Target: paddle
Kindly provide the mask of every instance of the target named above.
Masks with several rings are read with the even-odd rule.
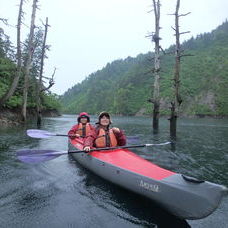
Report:
[[[83,150],[73,151],[67,151],[51,150],[25,149],[21,150],[16,151],[18,159],[26,163],[37,163],[54,159],[62,155],[64,155],[70,153],[90,153],[88,152]],[[152,144],[144,144],[140,145],[124,146],[114,147],[110,147],[95,149],[91,149],[90,152],[97,151],[107,151],[111,150],[120,149],[134,148],[143,147],[158,146],[170,144],[170,142],[164,142],[166,143]]]
[[[29,129],[25,132],[27,132],[27,135],[33,138],[48,138],[54,136],[64,136],[68,137],[68,135],[64,134],[58,134],[49,132],[44,130],[33,129]]]
[[[33,129],[29,129],[25,132],[27,132],[27,135],[33,138],[48,138],[54,136],[63,136],[67,137],[70,136],[74,136],[74,135],[58,134],[54,133],[44,130]],[[132,144],[139,140],[138,136],[127,136],[127,138],[128,142],[132,143]]]

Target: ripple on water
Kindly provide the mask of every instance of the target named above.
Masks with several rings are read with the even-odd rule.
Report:
[[[188,227],[187,223],[174,217],[158,207],[152,202],[108,182],[100,178],[83,168],[69,156],[64,155],[44,163],[33,165],[21,163],[16,157],[15,151],[22,148],[39,149],[52,149],[67,150],[67,137],[51,137],[47,139],[32,139],[25,135],[25,128],[18,127],[9,129],[0,129],[1,136],[0,143],[0,218],[1,226],[7,227],[100,227],[167,227],[167,223],[172,227]],[[227,185],[228,144],[227,139],[228,135],[227,130],[228,123],[224,120],[198,120],[180,119],[178,129],[178,137],[175,144],[134,150],[134,152],[162,167],[202,179],[206,179],[210,181]],[[157,143],[169,141],[169,136],[167,120],[161,118],[161,127],[158,134],[153,135],[150,124],[152,119],[141,117],[113,117],[114,125],[125,130],[126,134],[137,138],[132,137],[132,143],[142,144],[147,143]],[[191,221],[192,227],[223,227],[228,223],[226,213],[228,209],[228,198],[226,197],[216,212],[204,219],[197,221]],[[55,133],[66,134],[77,119],[72,114],[57,118],[46,118],[42,129]],[[25,127],[32,129],[36,127],[32,123]],[[96,116],[90,119],[95,123]]]

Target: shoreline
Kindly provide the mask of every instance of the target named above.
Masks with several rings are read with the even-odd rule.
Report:
[[[196,119],[206,118],[223,119],[224,119],[228,118],[228,115],[222,115],[206,114],[201,114],[191,115],[183,114],[178,117],[179,118],[198,118]],[[118,114],[114,114],[110,112],[110,113],[112,116],[121,117],[151,117],[152,119],[152,114],[150,115],[142,115],[144,114],[138,115],[139,114],[133,115],[126,115]],[[162,118],[168,118],[171,116],[169,115],[164,114],[159,116]],[[77,115],[79,114],[71,113],[62,113],[62,115],[66,114],[67,115]],[[96,114],[89,114],[92,115],[98,115]]]
[[[15,125],[15,126],[24,124],[21,120],[21,110],[17,108],[13,109],[5,108],[4,109],[0,111],[0,126],[11,126]],[[194,115],[180,115],[179,118],[193,118],[200,119],[207,118],[220,119],[224,119],[228,118],[228,115],[220,115],[202,114],[198,114]],[[62,113],[60,114],[58,110],[43,110],[42,115],[44,117],[56,117],[60,116],[64,114],[75,115],[75,112],[74,114],[70,113]],[[36,113],[35,109],[28,109],[27,116],[28,116],[28,120],[32,120],[32,119],[36,118]],[[136,117],[152,117],[152,115],[133,115]],[[164,118],[169,118],[169,115],[162,115],[159,117]],[[117,115],[113,114],[113,116],[128,116],[126,115]]]
[[[7,108],[3,108],[0,112],[0,126],[14,126],[23,125],[24,123],[21,119],[21,110],[18,108],[11,109]],[[42,115],[44,117],[54,117],[61,116],[61,114],[56,110],[43,110]],[[32,119],[36,118],[36,110],[34,109],[28,109],[27,112],[27,116],[28,120],[32,120]]]

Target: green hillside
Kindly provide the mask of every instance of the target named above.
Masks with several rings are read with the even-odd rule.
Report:
[[[148,114],[152,113],[152,105],[147,101],[151,96],[153,88],[153,75],[150,70],[154,67],[152,62],[153,53],[146,54],[140,54],[135,58],[129,57],[123,60],[117,60],[107,64],[104,68],[88,76],[85,80],[69,89],[61,98],[61,102],[64,107],[64,112],[69,113],[78,113],[82,111],[86,111],[92,114],[105,110],[109,111],[115,114],[129,115],[144,114]],[[190,54],[194,56],[182,57],[181,74],[181,93],[183,100],[181,113],[184,115],[199,115],[203,114],[210,115],[228,115],[228,23],[227,21],[210,33],[202,34],[183,43],[181,47],[185,50],[185,54]],[[172,83],[174,64],[174,55],[165,55],[161,57],[161,114],[168,114],[171,99],[173,94],[172,87]],[[175,49],[171,46],[166,52],[169,53]]]

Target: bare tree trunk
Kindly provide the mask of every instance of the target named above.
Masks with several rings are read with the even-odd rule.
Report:
[[[43,70],[45,54],[46,46],[46,42],[48,27],[48,18],[46,18],[45,31],[43,42],[42,49],[41,63],[40,70],[39,80],[37,86],[37,106],[36,104],[37,112],[37,126],[39,126],[41,125],[42,117],[41,98],[41,88],[42,84]]]
[[[169,119],[170,121],[170,134],[171,138],[175,138],[176,136],[176,129],[177,117],[175,102],[171,102],[171,114]]]
[[[21,55],[21,43],[20,39],[21,35],[21,27],[23,11],[22,10],[24,0],[20,0],[19,11],[18,15],[17,30],[17,69],[16,74],[10,88],[9,89],[1,98],[0,101],[0,106],[2,106],[14,93],[17,87],[19,80],[19,79],[21,75],[22,62]]]
[[[27,112],[27,100],[29,84],[29,77],[31,65],[32,59],[32,55],[34,47],[33,43],[34,35],[35,24],[35,20],[37,5],[38,0],[33,0],[32,12],[30,30],[28,48],[28,52],[25,67],[24,83],[23,94],[22,114],[22,120],[26,122],[27,116],[26,117]]]
[[[175,30],[176,42],[175,61],[175,65],[174,80],[173,78],[174,84],[174,99],[172,103],[171,101],[171,115],[169,121],[170,119],[170,133],[171,137],[176,137],[176,130],[177,120],[179,109],[180,104],[181,106],[182,101],[179,90],[180,88],[180,57],[181,59],[180,40],[179,21],[179,14],[180,0],[177,0],[175,16]]]
[[[160,68],[160,45],[159,43],[160,39],[159,35],[160,25],[159,26],[160,20],[160,0],[156,0],[158,1],[153,0],[154,11],[155,19],[155,33],[152,37],[152,39],[155,43],[155,48],[154,67],[154,81],[153,100],[153,105],[154,103],[153,110],[153,129],[154,131],[158,131],[159,125],[159,119],[160,99],[160,74],[159,76]]]

